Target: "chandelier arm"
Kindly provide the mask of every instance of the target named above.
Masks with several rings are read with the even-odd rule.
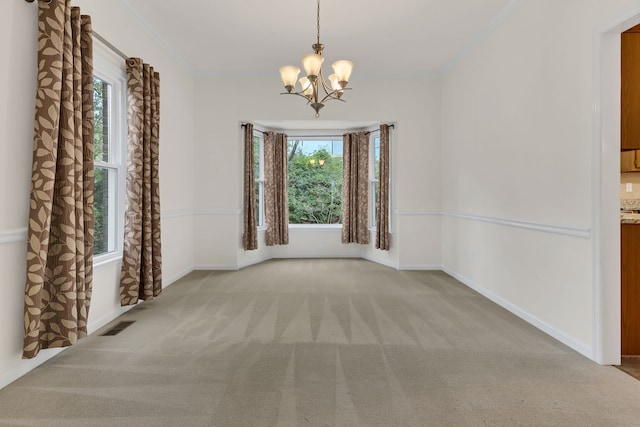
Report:
[[[318,101],[317,84],[317,76],[315,81],[310,79],[309,78],[309,83],[311,90],[311,94],[307,95],[304,94],[304,89],[301,91],[295,93],[303,97],[309,101],[311,103],[317,103]]]
[[[321,83],[325,96],[332,92],[334,92],[333,88],[332,88],[328,85],[327,84],[323,76],[322,69],[319,70],[318,79]]]
[[[280,95],[296,95],[301,97],[305,99],[309,103],[313,101],[303,94],[302,90],[301,92],[281,92]]]
[[[328,86],[325,81],[323,77],[321,81],[321,82],[323,89],[326,95],[334,91],[332,87]]]
[[[327,100],[337,100],[342,102],[346,102],[347,101],[335,95],[337,92],[338,91],[333,91],[325,96],[325,97],[319,102],[324,104]]]

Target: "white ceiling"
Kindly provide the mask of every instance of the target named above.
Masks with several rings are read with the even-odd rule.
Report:
[[[354,76],[387,77],[422,76],[438,72],[486,33],[496,20],[520,0],[321,0],[320,8],[321,20],[320,40],[325,46],[324,56],[329,64],[338,59],[350,59],[355,63]],[[122,0],[130,9],[165,46],[176,57],[194,73],[204,75],[233,75],[237,76],[278,75],[277,69],[283,65],[299,65],[299,58],[311,51],[311,45],[316,41],[316,0],[185,0],[179,1],[137,0]]]

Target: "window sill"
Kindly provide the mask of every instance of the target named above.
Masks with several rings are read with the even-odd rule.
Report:
[[[289,227],[290,230],[304,230],[325,231],[334,231],[342,229],[342,224],[290,224]]]
[[[289,224],[289,230],[302,230],[331,231],[342,230],[342,224]],[[267,227],[263,226],[258,227],[258,232],[266,232],[266,228]]]
[[[122,258],[121,252],[112,252],[110,253],[102,254],[94,257],[93,263],[93,267],[94,271],[99,270],[113,264],[121,262]]]

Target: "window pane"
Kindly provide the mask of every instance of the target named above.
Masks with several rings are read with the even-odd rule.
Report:
[[[370,207],[371,211],[371,219],[370,223],[372,227],[376,227],[377,215],[377,204],[379,188],[379,183],[377,182],[371,182],[371,187],[372,199],[371,197],[372,202],[372,206]]]
[[[374,141],[374,177],[377,181],[379,179],[380,161],[380,138],[376,137]]]
[[[256,222],[258,226],[262,226],[262,219],[261,208],[262,196],[261,198],[262,192],[263,182],[260,182],[256,181],[255,184],[255,189],[256,195],[255,193],[256,201]]]
[[[254,179],[258,179],[261,178],[260,171],[260,139],[258,136],[254,136],[253,139],[253,155],[254,175]]]
[[[110,85],[98,78],[94,76],[94,90],[93,94],[94,98],[94,159],[100,161],[109,162],[109,97]]]
[[[95,167],[94,205],[94,217],[95,221],[94,242],[94,255],[115,251],[115,191],[116,187],[115,170],[101,167]]]
[[[289,219],[290,224],[341,224],[342,204],[342,177],[343,170],[342,141],[316,141],[288,140],[288,181]]]

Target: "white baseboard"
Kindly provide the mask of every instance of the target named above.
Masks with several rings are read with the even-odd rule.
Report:
[[[238,270],[238,265],[224,264],[197,264],[194,266],[194,270],[230,270],[235,271],[233,270]]]
[[[116,319],[130,310],[137,305],[129,305],[131,306],[119,307],[112,312],[100,318],[95,321],[90,322],[87,326],[87,330],[89,335],[94,333],[112,321]]]
[[[469,279],[461,275],[454,272],[446,266],[441,266],[443,271],[495,303],[539,329],[545,333],[571,348],[589,359],[592,359],[592,348],[541,320],[535,316],[509,302],[501,297],[486,289]]]
[[[381,260],[369,255],[365,256],[362,256],[363,259],[382,265],[399,270],[399,265],[395,262],[387,260]]]
[[[67,348],[55,348],[53,349],[47,349],[41,350],[35,359],[21,360],[18,366],[0,375],[0,390],[17,380],[31,371],[54,357],[66,349]]]
[[[179,273],[174,275],[167,279],[163,279],[163,288],[166,288],[185,276],[196,270],[195,266],[192,266],[188,268]]]
[[[310,254],[286,255],[276,255],[270,258],[275,259],[353,259],[362,258],[362,255],[352,254],[338,254],[328,252],[330,253],[314,253]]]
[[[406,270],[423,271],[427,271],[442,270],[442,266],[441,265],[423,264],[404,264],[399,266],[398,270]]]
[[[269,257],[262,257],[245,261],[241,262],[238,264],[237,269],[242,269],[247,267],[265,262],[273,258],[274,257],[267,256]]]

